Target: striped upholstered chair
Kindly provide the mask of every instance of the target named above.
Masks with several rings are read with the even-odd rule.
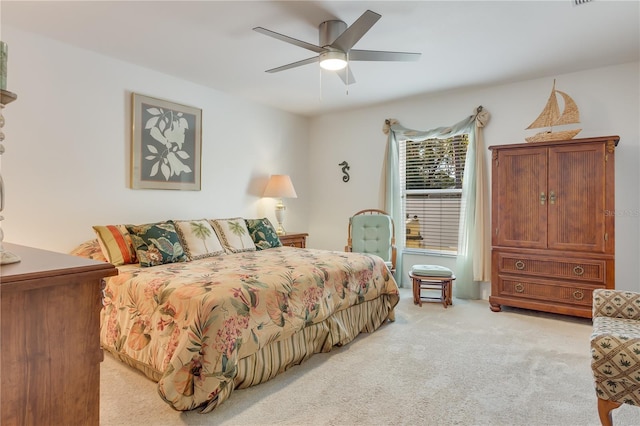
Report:
[[[595,383],[595,388],[598,399],[598,413],[603,426],[612,425],[611,411],[624,403],[640,407],[640,293],[632,292],[600,289],[593,292],[593,330],[590,341],[592,358],[591,365]]]

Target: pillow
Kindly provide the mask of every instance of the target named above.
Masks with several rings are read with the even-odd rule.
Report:
[[[126,264],[132,264],[137,263],[136,252],[130,235],[125,225],[108,225],[106,226],[92,226],[95,232],[100,246],[105,258],[111,263],[116,266]]]
[[[452,270],[443,266],[437,265],[413,265],[411,270],[412,274],[417,276],[436,277],[450,277],[454,274]]]
[[[183,221],[174,221],[175,227],[182,244],[185,253],[191,260],[195,260],[225,254],[225,250],[208,220],[201,220]]]
[[[139,225],[125,225],[131,236],[136,252],[141,267],[147,267],[170,263],[188,261],[188,258],[184,251],[174,225],[172,221],[154,223]]]
[[[268,218],[262,218],[260,219],[245,219],[248,231],[255,245],[257,250],[261,250],[270,248],[281,247],[282,244],[272,224]]]
[[[243,218],[237,217],[238,218],[219,219],[211,220],[210,222],[215,230],[226,251],[230,253],[236,253],[250,251],[255,251],[256,247],[248,231],[246,223]]]
[[[81,244],[75,248],[69,253],[72,255],[82,257],[90,259],[105,262],[109,262],[104,255],[99,243],[97,239],[93,239],[85,242]]]

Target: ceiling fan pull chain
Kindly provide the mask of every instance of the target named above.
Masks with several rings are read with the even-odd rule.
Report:
[[[318,69],[319,75],[318,73],[319,79],[319,101],[321,104],[323,96],[322,95],[322,70],[319,66]]]
[[[349,51],[347,51],[346,54],[346,58],[347,62],[346,69],[347,73],[346,78],[346,96],[348,96],[349,92],[349,80],[350,68],[349,55]]]

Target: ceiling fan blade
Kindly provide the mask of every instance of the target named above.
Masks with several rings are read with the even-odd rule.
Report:
[[[370,10],[367,10],[330,45],[344,52],[349,51],[362,37],[382,16]]]
[[[253,30],[260,33],[277,39],[312,51],[318,53],[322,53],[327,50],[319,46],[296,39],[261,27],[254,27]]]
[[[346,67],[342,69],[334,71],[341,78],[345,85],[350,85],[355,83],[355,79],[352,72],[351,71],[350,67]]]
[[[310,58],[292,63],[275,68],[267,70],[264,72],[273,73],[278,72],[297,67],[316,62],[319,60],[319,56],[315,56]]]
[[[396,52],[383,51],[361,50],[350,50],[348,54],[348,59],[351,61],[416,61],[420,59],[422,53]]]

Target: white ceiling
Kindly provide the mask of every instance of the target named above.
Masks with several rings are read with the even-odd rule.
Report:
[[[407,96],[543,77],[554,77],[558,74],[640,60],[640,2],[596,0],[577,6],[573,0],[536,1],[113,1],[3,1],[0,5],[2,23],[169,74],[261,103],[306,116],[369,105]],[[320,69],[316,63],[270,75],[265,70],[314,56],[313,52],[252,31],[257,25],[314,44],[318,44],[318,25],[325,20],[340,19],[350,25],[368,8],[383,16],[353,48],[359,49],[421,52],[423,57],[417,62],[355,62],[350,65],[357,82],[347,88],[338,77]]]

